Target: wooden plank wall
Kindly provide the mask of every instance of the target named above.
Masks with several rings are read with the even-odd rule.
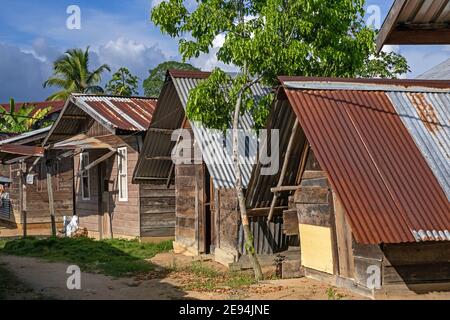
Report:
[[[383,246],[384,259],[383,262],[383,285],[403,283],[410,284],[419,283],[442,282],[450,282],[450,242],[430,242],[428,243],[392,244]]]
[[[118,192],[118,169],[117,171],[118,160],[117,155],[111,157],[105,161],[106,173],[109,194],[103,194],[108,197],[109,205],[109,213],[112,218],[112,231],[114,237],[140,237],[139,192],[139,184],[132,184],[132,177],[137,161],[139,155],[137,151],[137,136],[123,137],[112,135],[105,135],[96,138],[102,141],[108,141],[114,148],[127,147],[128,157],[128,201],[119,201]],[[90,177],[91,195],[90,200],[82,200],[80,187],[79,166],[79,155],[75,159],[76,188],[77,210],[80,220],[80,226],[94,232],[100,232],[99,223],[99,211],[98,168],[95,167],[90,170]],[[89,153],[89,161],[91,162],[105,154],[108,150],[91,150]]]
[[[184,164],[175,166],[175,184],[176,206],[176,219],[175,238],[177,242],[194,252],[201,253],[200,240],[198,232],[199,216],[202,215],[204,206],[204,182],[203,165],[199,164]]]
[[[166,186],[166,182],[164,181],[158,184],[154,183],[150,184],[140,184],[140,230],[142,237],[170,237],[175,235],[175,186],[171,185],[168,189]]]

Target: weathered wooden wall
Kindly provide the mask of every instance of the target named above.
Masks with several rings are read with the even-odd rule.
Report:
[[[127,147],[128,197],[128,201],[119,201],[118,190],[118,156],[115,155],[104,161],[104,176],[99,178],[98,165],[90,170],[90,184],[91,194],[89,200],[83,200],[81,195],[79,169],[80,161],[78,155],[75,159],[76,191],[77,212],[80,220],[80,226],[86,228],[91,232],[92,236],[99,237],[101,231],[112,230],[112,237],[127,237],[131,238],[140,236],[139,193],[139,185],[132,183],[132,175],[138,159],[138,141],[135,136],[123,137],[109,134],[95,137],[98,139],[108,143],[114,148]],[[89,162],[91,163],[109,151],[110,150],[89,150]],[[92,130],[87,133],[92,136],[101,132],[101,128],[93,125]],[[106,203],[106,207],[103,211],[99,204],[100,191],[102,193],[103,203]],[[103,214],[109,215],[111,219],[102,219]],[[107,186],[108,190],[101,190],[99,189]],[[108,224],[110,223],[112,224],[112,228]]]
[[[201,240],[199,235],[200,219],[203,215],[204,207],[204,172],[202,164],[180,164],[175,166],[175,184],[176,206],[176,218],[175,241],[181,246],[181,250],[186,249],[192,254],[199,254],[203,251],[200,247]]]
[[[46,160],[41,159],[30,173],[34,175],[33,184],[26,184],[23,190],[23,209],[26,213],[28,228],[49,228],[50,218],[48,194],[47,179],[46,175],[47,171]],[[55,215],[57,223],[62,223],[64,216],[71,216],[73,212],[73,164],[72,159],[56,159],[60,152],[53,151],[48,154],[48,159],[53,164],[51,168]],[[8,176],[11,178],[12,182],[8,190],[10,197],[11,214],[8,220],[14,223],[23,224],[23,216],[20,211],[20,190],[21,186],[20,173],[20,163],[3,167],[3,175],[9,171]],[[32,164],[33,160],[25,162],[28,169]]]
[[[171,185],[168,189],[164,180],[160,183],[142,184],[139,185],[140,191],[140,221],[141,237],[171,237],[175,235],[175,186]]]

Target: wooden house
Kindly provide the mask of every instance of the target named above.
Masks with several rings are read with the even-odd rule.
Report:
[[[175,211],[174,190],[166,188],[165,182],[157,181],[153,183],[139,184],[132,184],[132,175],[139,155],[141,151],[143,138],[149,126],[156,104],[156,99],[135,97],[130,98],[74,94],[67,101],[59,117],[52,127],[44,142],[45,146],[50,149],[66,150],[74,159],[75,211],[79,218],[80,227],[88,230],[89,236],[97,238],[137,238],[151,241],[172,238],[174,234]]]
[[[231,134],[224,135],[220,132],[208,129],[187,119],[185,113],[189,92],[203,80],[208,77],[209,73],[193,71],[182,71],[170,70],[167,75],[149,130],[146,136],[141,154],[134,175],[134,181],[140,183],[157,179],[163,179],[169,187],[175,184],[176,202],[175,251],[189,255],[214,254],[216,261],[228,265],[239,261],[245,253],[243,231],[240,221],[235,184],[235,175],[231,158]],[[262,255],[271,255],[288,249],[290,239],[282,233],[282,219],[278,210],[275,220],[268,224],[264,213],[267,208],[249,209],[250,223],[255,239],[256,253]],[[257,141],[256,135],[250,131],[253,121],[247,114],[241,118],[240,126],[248,135],[240,139],[247,142],[240,147],[242,180],[244,187],[247,187],[256,157]],[[187,141],[184,135],[187,131],[190,140],[188,147],[192,145],[193,154],[183,155],[188,161],[174,163],[172,155],[179,153],[179,145]],[[252,88],[255,98],[265,95],[270,90],[258,84]],[[182,134],[176,130],[181,128],[187,129]]]
[[[6,190],[9,196],[0,210],[0,219],[13,225],[18,235],[22,233],[30,235],[50,235],[52,230],[51,226],[52,222],[49,195],[48,174],[51,178],[51,187],[53,198],[53,207],[55,226],[61,229],[63,221],[63,216],[73,216],[73,164],[72,159],[61,158],[57,150],[48,151],[44,158],[44,149],[40,146],[51,128],[47,127],[11,137],[0,141],[0,175],[8,179]]]
[[[448,160],[450,135],[448,116],[450,112],[450,85],[447,81],[403,80],[365,80],[280,77],[281,84],[268,127],[280,130],[280,152],[285,154],[285,175],[268,177],[250,184],[249,192],[260,196],[259,201],[271,200],[273,205],[278,205],[278,201],[288,201],[290,209],[283,212],[285,229],[288,234],[300,234],[301,267],[305,275],[372,295],[400,290],[417,292],[450,288],[450,164]],[[257,177],[262,165],[257,165],[252,176]]]

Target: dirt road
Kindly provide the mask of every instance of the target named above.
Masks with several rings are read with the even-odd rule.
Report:
[[[169,274],[163,279],[136,280],[132,278],[114,278],[102,275],[82,272],[81,277],[81,290],[68,290],[67,285],[67,280],[70,275],[66,273],[69,263],[49,263],[33,258],[9,256],[0,256],[0,263],[5,268],[14,273],[17,278],[41,297],[47,297],[57,299],[78,299],[87,300],[104,299],[113,300],[136,299],[255,299],[303,299],[307,300],[328,299],[327,290],[329,286],[307,278],[288,280],[280,280],[268,281],[243,290],[216,292],[200,292],[184,290],[182,285],[183,281],[177,273]],[[363,297],[342,290],[336,289],[336,296],[346,299],[363,299]]]

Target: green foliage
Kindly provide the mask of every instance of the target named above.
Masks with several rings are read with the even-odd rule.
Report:
[[[256,0],[207,0],[199,2],[197,7],[190,13],[181,0],[168,0],[153,8],[151,15],[152,21],[165,33],[172,37],[179,37],[179,51],[185,60],[210,51],[217,36],[224,36],[224,44],[218,49],[217,57],[219,61],[234,65],[240,69],[240,76],[232,79],[222,74],[217,70],[198,88],[192,92],[188,102],[187,116],[191,119],[201,121],[208,127],[219,129],[230,127],[230,117],[226,114],[233,111],[240,92],[244,94],[243,109],[250,112],[256,119],[256,126],[261,125],[267,116],[273,96],[257,102],[247,98],[249,79],[258,78],[264,85],[275,86],[279,75],[290,75],[340,77],[354,77],[367,68],[365,64],[375,52],[375,32],[364,24],[364,0],[268,0],[264,1]],[[224,94],[225,98],[218,98],[219,93]]]
[[[358,76],[365,78],[381,78],[394,79],[410,71],[406,58],[401,55],[394,52],[389,53],[381,52],[380,53],[368,59],[361,69],[358,71]]]
[[[14,99],[10,99],[9,111],[8,111],[0,105],[0,132],[15,133],[23,133],[32,130],[36,123],[47,116],[51,112],[51,107],[44,108],[37,110],[35,106],[27,104],[22,104],[18,109],[16,107]]]
[[[127,97],[139,94],[138,93],[138,81],[139,81],[138,77],[131,74],[127,68],[122,67],[115,72],[106,87],[107,92],[112,95],[123,96]]]
[[[101,76],[103,72],[112,70],[105,63],[93,71],[89,71],[89,48],[88,46],[84,52],[82,49],[70,49],[62,56],[54,62],[53,71],[54,74],[44,83],[43,87],[57,87],[61,89],[46,99],[51,100],[65,100],[73,93],[89,93],[100,94],[104,92],[103,88],[99,84],[101,81]]]
[[[326,292],[327,294],[328,300],[342,300],[345,296],[337,292],[335,288],[331,287],[329,287]]]
[[[118,239],[97,241],[87,238],[49,238],[45,239],[25,238],[23,239],[11,241],[6,243],[0,253],[13,255],[37,257],[51,261],[63,261],[77,264],[83,271],[92,272],[98,272],[113,276],[127,276],[149,271],[153,270],[153,265],[145,260],[150,258],[158,253],[168,251],[173,248],[170,241],[153,244],[154,243],[141,243],[137,241],[117,240]]]
[[[143,81],[144,94],[149,97],[158,97],[162,88],[165,79],[166,71],[170,69],[185,70],[200,70],[187,63],[178,62],[174,61],[167,61],[158,65],[156,68],[149,70],[149,77]]]

